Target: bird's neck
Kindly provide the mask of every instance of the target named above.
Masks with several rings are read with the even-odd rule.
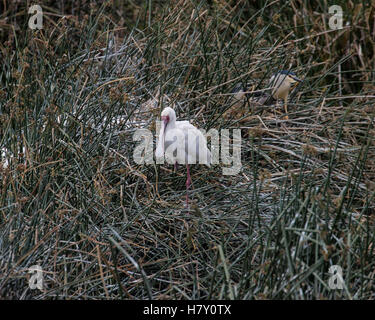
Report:
[[[167,125],[167,129],[174,129],[176,126],[176,121],[169,121]]]

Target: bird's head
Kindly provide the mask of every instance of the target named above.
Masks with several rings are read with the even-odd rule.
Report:
[[[174,122],[176,120],[176,116],[175,112],[172,108],[168,107],[167,107],[162,111],[161,115],[161,119],[163,122],[165,127],[169,122]]]
[[[232,96],[237,100],[242,100],[245,96],[246,95],[246,91],[248,91],[247,86],[241,83],[238,83],[232,90],[230,93],[234,95]]]
[[[283,70],[279,72],[278,71],[278,75],[280,75],[284,77],[284,81],[287,81],[292,89],[296,87],[301,81],[302,83],[302,79],[299,79],[294,72],[287,70]]]
[[[282,70],[273,75],[272,76],[270,80],[270,85],[273,89],[272,91],[272,95],[274,99],[286,99],[290,91],[294,89],[302,80],[297,77],[296,74],[290,71],[286,70]]]

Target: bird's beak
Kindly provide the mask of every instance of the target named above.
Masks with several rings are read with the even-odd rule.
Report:
[[[303,83],[303,80],[298,78],[299,77],[293,76],[289,76],[290,78],[290,80],[292,88],[294,88],[298,86],[302,81]]]
[[[164,124],[164,130],[167,125],[169,121],[169,117],[167,116],[162,116],[161,118],[161,122],[162,120]]]
[[[169,117],[167,116],[161,116],[162,123],[162,127],[160,129],[159,140],[158,145],[156,151],[156,157],[159,158],[163,156],[164,152],[164,143],[166,127],[169,121]]]
[[[163,121],[164,127],[164,132],[165,134],[167,123],[168,125],[169,120],[169,116],[161,116],[161,120]]]

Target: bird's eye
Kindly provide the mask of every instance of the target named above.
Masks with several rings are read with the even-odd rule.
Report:
[[[170,118],[169,120],[169,116],[161,116],[161,120],[167,122],[169,122]]]

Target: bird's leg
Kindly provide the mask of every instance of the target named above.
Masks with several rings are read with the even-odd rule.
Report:
[[[188,208],[189,204],[188,190],[191,184],[191,179],[190,175],[189,164],[186,165],[187,169],[187,173],[186,188],[186,205]]]
[[[284,106],[286,115],[285,115],[284,119],[288,120],[289,119],[288,115],[287,104],[287,97],[285,97],[284,102]]]
[[[273,110],[274,112],[274,119],[276,122],[277,118],[276,111],[278,105],[276,101],[276,104]]]
[[[174,165],[175,172],[177,172],[178,167],[178,163],[176,161]]]
[[[274,120],[277,122],[279,118],[277,114],[282,115],[282,114],[283,113],[278,110],[280,106],[279,102],[280,101],[276,100],[275,106],[273,110],[274,110]]]

